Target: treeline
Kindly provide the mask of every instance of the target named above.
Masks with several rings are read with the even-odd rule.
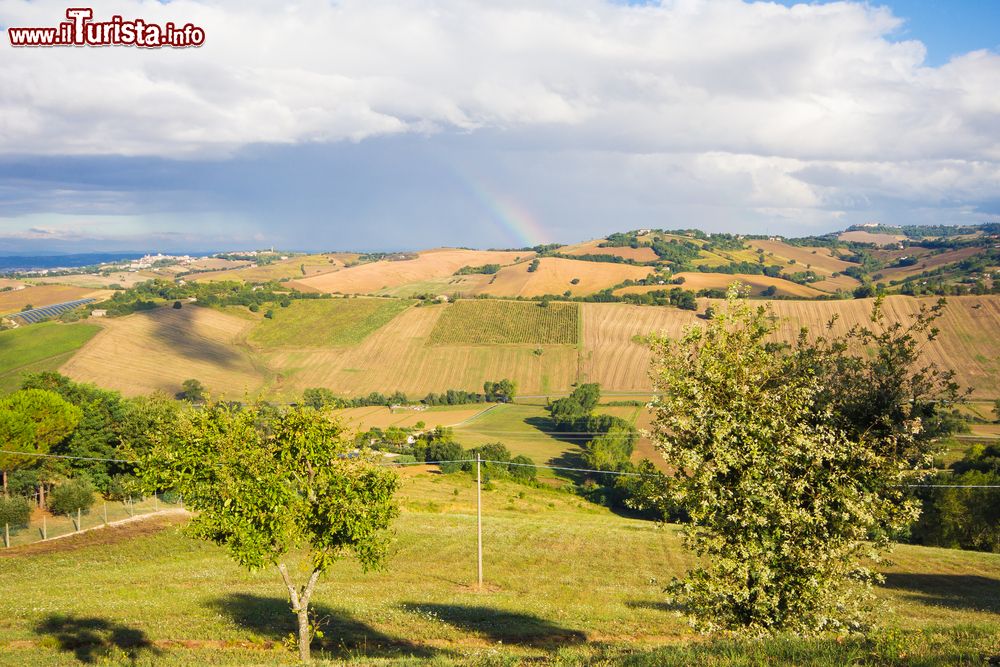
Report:
[[[26,373],[20,389],[0,399],[0,436],[6,449],[15,452],[0,455],[5,497],[36,498],[41,506],[60,499],[60,494],[84,500],[96,490],[110,499],[119,499],[138,492],[133,466],[125,462],[150,449],[158,435],[169,430],[176,421],[182,406],[164,394],[127,398],[91,384],[77,383],[56,372]],[[60,505],[57,501],[51,508],[56,512]],[[59,458],[38,455],[54,455]]]
[[[941,472],[926,482],[927,485],[941,485],[937,488],[919,488],[915,495],[922,501],[923,511],[919,520],[911,529],[909,541],[916,544],[1000,553],[1000,488],[982,488],[1000,486],[1000,443],[988,445],[974,445],[961,460],[952,464],[947,472]]]
[[[284,290],[279,284],[272,282],[256,286],[237,281],[179,282],[154,279],[136,285],[126,290],[116,292],[110,299],[99,304],[102,309],[106,309],[108,316],[119,316],[142,310],[149,310],[169,302],[182,303],[191,299],[199,306],[244,306],[258,309],[266,304],[276,304],[282,307],[288,307],[294,300],[332,298],[329,294],[307,293]]]
[[[329,389],[321,387],[306,389],[303,393],[302,404],[315,408],[333,407],[340,408],[407,405],[422,404],[431,406],[440,405],[457,405],[477,403],[505,403],[513,401],[516,390],[516,384],[508,378],[496,381],[485,381],[482,393],[456,389],[449,389],[440,393],[431,392],[421,399],[413,401],[404,393],[399,391],[389,394],[374,392],[362,397],[347,398],[338,396]]]
[[[466,449],[455,438],[452,429],[444,427],[423,431],[423,425],[419,424],[413,428],[390,427],[386,429],[373,428],[356,436],[356,445],[396,454],[391,460],[397,464],[420,463],[436,463],[444,474],[464,472],[475,474],[477,455],[481,462],[481,476],[487,485],[494,479],[510,479],[523,483],[533,483],[538,475],[532,458],[521,455],[513,456],[506,446],[499,442],[489,443]]]
[[[492,263],[479,266],[464,266],[457,270],[453,275],[462,275],[481,274],[490,275],[498,273],[501,269],[501,265],[497,263]]]

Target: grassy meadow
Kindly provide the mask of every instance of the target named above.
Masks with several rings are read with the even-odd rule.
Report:
[[[879,664],[984,664],[986,656],[1000,652],[1000,559],[999,555],[899,546],[879,596],[886,606],[876,617],[887,629],[867,639],[734,642],[694,635],[665,603],[662,586],[693,561],[681,548],[676,528],[621,517],[566,492],[499,482],[483,492],[485,590],[475,587],[475,487],[471,477],[411,469],[404,472],[400,515],[386,571],[363,573],[355,562],[340,561],[321,581],[313,598],[324,634],[318,657],[332,663],[403,665],[633,664],[770,664],[787,659],[802,665]],[[294,625],[278,574],[269,568],[252,574],[238,567],[217,547],[185,537],[172,517],[1,552],[0,665],[131,664],[295,664],[295,655],[281,645]]]
[[[0,392],[13,391],[19,387],[22,374],[26,372],[37,372],[56,369],[98,332],[101,327],[97,325],[86,323],[62,324],[53,322],[44,322],[38,324],[0,332]]]
[[[293,301],[287,308],[273,308],[273,319],[262,318],[257,326],[249,333],[249,341],[257,346],[267,348],[309,348],[356,345],[412,305],[413,301],[393,299],[359,298],[355,299],[325,299]]]
[[[545,308],[533,302],[490,300],[460,300],[446,307],[430,336],[430,344],[574,344],[578,343],[579,309],[577,303],[549,303]]]

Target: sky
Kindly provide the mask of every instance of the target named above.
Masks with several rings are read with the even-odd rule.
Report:
[[[581,240],[644,227],[804,236],[871,221],[889,224],[968,224],[1000,221],[1000,1],[794,2],[693,1],[615,2],[608,0],[304,0],[285,4],[257,0],[113,0],[94,8],[95,21],[112,17],[201,26],[207,38],[199,49],[145,49],[126,47],[12,48],[7,27],[56,26],[67,6],[46,0],[0,0],[0,254],[121,250],[202,251],[274,246],[294,250],[396,250],[439,246],[512,247]]]

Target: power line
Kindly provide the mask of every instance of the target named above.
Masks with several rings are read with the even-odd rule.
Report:
[[[87,457],[39,453],[33,452],[23,452],[11,450],[0,450],[0,454],[5,454],[25,456],[45,458],[51,458],[75,460],[81,460],[124,463],[137,463],[139,462],[119,459],[92,457]]]

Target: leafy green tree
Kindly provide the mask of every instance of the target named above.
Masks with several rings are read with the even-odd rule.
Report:
[[[974,445],[961,460],[952,464],[950,472],[939,473],[929,487],[917,489],[917,494],[923,502],[924,511],[911,531],[911,541],[920,544],[943,547],[969,549],[1000,553],[1000,494],[996,488],[982,488],[1000,485],[1000,444]]]
[[[508,379],[504,379],[497,381],[488,381],[484,383],[484,393],[486,402],[496,402],[507,403],[512,401],[516,392],[516,386],[514,382]]]
[[[27,454],[47,454],[53,446],[68,436],[78,424],[82,416],[80,409],[68,403],[54,392],[40,389],[22,389],[0,399],[0,440],[3,444],[3,448],[17,453],[0,455],[0,467],[3,471],[4,494],[7,495],[7,471],[18,468],[36,467],[40,459]]]
[[[604,433],[595,437],[585,444],[583,456],[584,460],[588,466],[598,470],[616,471],[629,462],[637,436],[634,428],[627,424],[623,425],[615,424]]]
[[[204,401],[206,397],[206,390],[203,384],[198,379],[188,379],[182,382],[182,390],[178,397],[193,403],[198,403]]]
[[[508,466],[511,477],[516,481],[523,483],[530,483],[536,481],[537,475],[537,470],[534,466],[534,461],[530,458],[524,455],[517,455],[511,459],[511,463],[516,465]]]
[[[311,633],[309,606],[319,576],[341,557],[353,552],[365,569],[382,567],[389,543],[384,531],[399,511],[393,497],[399,483],[395,472],[378,465],[371,453],[357,453],[340,423],[324,412],[306,408],[275,410],[253,405],[244,408],[215,402],[202,409],[183,412],[178,428],[143,457],[140,468],[147,485],[177,490],[195,513],[189,528],[192,535],[224,546],[238,563],[254,571],[273,564],[282,576],[298,625],[298,644],[301,660],[309,660]],[[287,564],[303,549],[307,555],[307,582],[297,586]]]
[[[550,416],[557,428],[566,428],[571,427],[577,422],[588,417],[599,402],[600,396],[600,385],[596,383],[586,383],[579,386],[567,397],[553,401],[549,407]]]
[[[316,388],[307,388],[303,393],[303,404],[316,409],[320,409],[329,406],[333,406],[337,404],[338,400],[336,396],[329,388],[322,387]]]
[[[885,338],[860,328],[843,339],[811,341],[805,333],[793,347],[772,344],[776,323],[766,307],[752,307],[732,288],[726,306],[704,327],[689,328],[681,339],[655,341],[654,380],[661,397],[655,405],[653,430],[657,447],[673,471],[663,498],[686,514],[685,544],[704,560],[669,588],[673,600],[686,608],[694,626],[702,630],[725,629],[755,636],[788,630],[801,633],[862,628],[872,582],[877,576],[862,564],[888,548],[890,537],[916,519],[918,506],[902,487],[920,476],[923,398],[914,405],[906,389],[922,371],[914,371],[915,358],[902,354],[919,335],[931,333],[926,313],[907,329],[887,329]],[[856,390],[862,377],[879,390],[868,395],[868,410],[861,410],[854,397],[842,393]],[[840,368],[858,373],[842,383],[828,374]],[[894,352],[903,372],[889,373],[885,362]],[[947,391],[937,377],[927,388]]]
[[[95,501],[95,495],[94,488],[88,480],[80,479],[66,481],[58,485],[49,494],[49,509],[56,514],[63,514],[72,518],[77,529],[80,529],[79,519],[81,514],[88,513]]]

